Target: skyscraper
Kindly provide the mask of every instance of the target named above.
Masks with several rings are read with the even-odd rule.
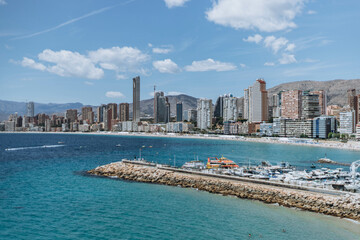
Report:
[[[179,122],[183,121],[183,104],[182,102],[178,102],[176,105],[176,121]]]
[[[268,119],[268,103],[266,87],[266,83],[263,79],[259,79],[255,81],[254,85],[249,87],[249,89],[244,90],[244,111],[247,111],[244,116],[248,115],[248,118],[247,118],[249,122],[258,122],[267,121]]]
[[[221,118],[219,117],[223,117],[223,98],[224,98],[222,95],[218,97],[216,102],[215,105],[214,113],[214,117]]]
[[[36,116],[34,114],[34,102],[28,102],[27,105],[27,115],[28,117],[32,117]]]
[[[170,109],[170,103],[169,105],[167,97],[164,96],[164,92],[159,91],[154,93],[154,123],[167,123],[170,119],[170,114],[167,109],[168,106]]]
[[[119,106],[120,111],[119,116],[120,114],[120,121],[129,121],[129,104],[127,103],[121,103]]]
[[[210,99],[198,99],[197,102],[197,127],[201,129],[205,129],[213,127],[212,126],[212,119],[213,113],[212,104],[212,100]]]
[[[117,113],[117,104],[115,103],[110,103],[106,106],[111,109],[112,113],[111,115],[111,119],[116,119],[118,118]]]
[[[248,121],[249,117],[249,89],[244,89],[244,104],[243,119],[247,119]]]
[[[108,108],[107,107],[105,104],[103,104],[97,108],[97,122],[100,123],[104,121],[104,110]]]
[[[171,110],[170,109],[170,104],[168,100],[168,97],[165,97],[165,123],[166,123],[170,122],[171,118],[170,119],[170,114]]]
[[[134,78],[133,79],[133,122],[139,122],[140,120],[140,77],[138,76]]]
[[[236,121],[238,117],[238,111],[237,102],[237,98],[233,97],[232,94],[228,94],[223,97],[223,111],[222,109],[223,115],[223,121],[229,121],[231,120]]]

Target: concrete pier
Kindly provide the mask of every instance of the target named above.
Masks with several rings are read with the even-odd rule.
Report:
[[[172,168],[140,161],[135,161],[123,160],[123,161],[101,166],[89,171],[90,174],[109,177],[117,177],[121,179],[143,182],[185,187],[186,188],[194,188],[212,193],[237,196],[237,197],[262,201],[266,203],[277,203],[280,205],[288,207],[294,207],[305,210],[344,218],[348,218],[360,221],[360,194],[352,194],[338,191],[297,186],[279,183],[274,183],[267,181],[214,174],[209,174]]]

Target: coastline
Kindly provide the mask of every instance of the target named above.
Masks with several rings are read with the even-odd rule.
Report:
[[[165,134],[155,133],[131,132],[0,132],[1,133],[5,134],[66,134],[87,135],[116,136],[146,137],[174,138],[194,139],[211,140],[224,140],[228,141],[249,142],[257,143],[276,144],[299,146],[317,147],[324,148],[340,149],[345,150],[360,151],[360,142],[350,141],[346,143],[339,142],[335,141],[329,141],[321,140],[309,142],[300,141],[296,142],[293,140],[300,140],[293,138],[269,137],[256,138],[246,137],[231,135],[204,135],[198,134],[194,135],[190,134],[183,134],[169,133]],[[313,139],[301,139],[310,141]]]
[[[217,194],[235,196],[239,198],[255,200],[270,204],[278,204],[285,207],[294,208],[323,214],[337,217],[351,219],[356,222],[360,222],[360,194],[349,194],[331,195],[326,193],[306,191],[298,189],[293,189],[276,186],[272,186],[260,183],[246,182],[239,180],[208,176],[204,176],[196,173],[191,174],[161,167],[137,164],[126,161],[122,161],[100,166],[86,172],[91,175],[101,176],[111,178],[116,178],[139,182],[150,183],[187,188],[192,188]]]

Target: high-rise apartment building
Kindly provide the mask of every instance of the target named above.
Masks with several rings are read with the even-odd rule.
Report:
[[[340,134],[348,134],[350,135],[355,132],[355,125],[356,127],[355,118],[355,112],[356,111],[352,110],[348,112],[340,112],[340,125],[339,130]]]
[[[118,105],[115,103],[110,103],[107,105],[108,109],[110,108],[112,112],[111,119],[116,119],[118,118],[117,109]]]
[[[312,119],[320,116],[320,110],[319,99],[319,95],[310,93],[305,91],[306,92],[303,92],[301,100],[302,102],[302,115],[301,113],[302,118],[307,119]]]
[[[104,104],[103,104],[97,108],[97,122],[99,123],[104,122],[104,112],[107,108],[108,107]]]
[[[215,105],[214,113],[214,117],[220,118],[221,117],[222,119],[223,115],[223,98],[224,98],[222,95],[218,97],[216,102]]]
[[[107,131],[111,131],[112,129],[111,121],[112,119],[112,108],[111,108],[107,106],[107,107],[103,109],[103,116],[104,130]]]
[[[197,127],[201,129],[207,129],[212,127],[212,119],[213,113],[212,104],[212,100],[208,99],[198,99],[197,102]]]
[[[154,93],[154,123],[166,123],[170,121],[170,105],[168,102],[168,98],[164,96],[164,92],[159,91]]]
[[[167,123],[171,121],[170,115],[171,111],[170,108],[170,104],[168,100],[168,97],[165,97],[166,101],[165,106],[166,111],[165,112],[165,123]]]
[[[76,122],[77,120],[77,110],[75,109],[68,109],[66,112],[66,119],[67,119],[69,123]]]
[[[120,114],[120,121],[129,121],[129,104],[127,103],[121,103],[119,106],[120,111],[119,116]]]
[[[138,76],[134,78],[133,79],[133,122],[140,122],[140,77]]]
[[[302,112],[302,91],[298,90],[292,90],[290,91],[285,91],[281,93],[281,117],[286,118],[294,119],[298,119],[301,118]]]
[[[190,110],[185,110],[183,113],[183,118],[184,122],[185,120],[189,122],[196,121],[197,119],[197,110],[195,109],[188,109]]]
[[[326,115],[327,111],[326,112],[327,108],[327,96],[325,91],[323,90],[320,90],[316,91],[311,91],[310,94],[318,95],[319,97],[319,107],[320,115]]]
[[[34,111],[34,102],[28,102],[27,105],[27,116],[29,117],[33,117],[35,116]]]
[[[183,104],[182,102],[178,102],[176,105],[176,121],[179,122],[183,121]]]
[[[248,121],[249,117],[249,89],[245,89],[244,92],[244,104],[243,119],[247,119]]]
[[[349,89],[347,92],[348,104],[350,107],[350,109],[354,109],[355,111],[356,106],[355,108],[356,100],[356,89]]]
[[[236,121],[238,117],[238,115],[237,98],[233,97],[230,93],[229,95],[225,95],[223,99],[223,121],[231,121],[229,120]]]
[[[268,119],[268,101],[266,87],[266,83],[263,79],[259,79],[255,81],[254,85],[249,87],[249,89],[244,90],[244,111],[248,112],[244,112],[244,116],[248,116],[248,118],[247,118],[249,122],[258,122],[267,121]],[[248,104],[248,107],[245,105]]]
[[[94,121],[94,114],[92,110],[92,107],[88,106],[87,107],[83,107],[82,110],[82,119],[84,123],[87,122],[85,123],[92,124]]]

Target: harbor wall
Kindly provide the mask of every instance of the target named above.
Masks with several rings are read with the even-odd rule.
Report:
[[[236,196],[240,198],[256,200],[271,204],[277,203],[282,206],[289,207],[293,207],[305,210],[343,218],[348,218],[360,221],[360,194],[332,195],[323,193],[313,192],[266,185],[258,183],[243,182],[230,179],[192,174],[164,169],[159,168],[154,166],[150,166],[135,164],[128,162],[116,162],[110,164],[98,167],[92,170],[88,171],[89,174],[107,177],[116,177],[121,179],[149,183],[153,183],[174,186],[180,186],[186,188],[193,188],[213,193]]]

